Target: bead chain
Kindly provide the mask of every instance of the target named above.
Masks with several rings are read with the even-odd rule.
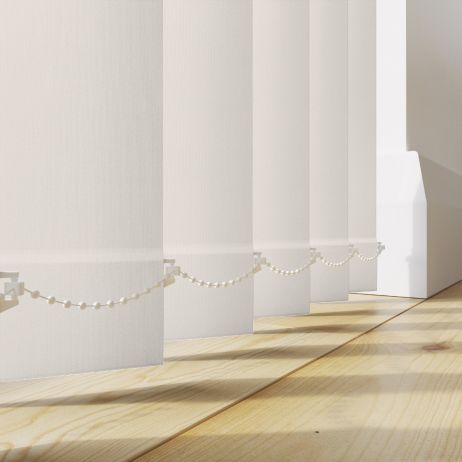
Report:
[[[200,279],[193,276],[189,273],[184,271],[180,271],[180,276],[185,279],[192,284],[200,287],[213,288],[222,288],[234,285],[241,282],[257,272],[256,268],[255,266],[252,270],[242,274],[233,279],[226,281],[209,281]]]
[[[111,308],[117,305],[124,305],[131,301],[136,300],[151,293],[156,288],[168,286],[172,281],[172,276],[167,275],[156,283],[144,290],[144,291],[135,293],[130,296],[124,296],[117,300],[109,300],[104,304],[96,301],[92,305],[82,301],[78,303],[74,303],[69,300],[60,300],[53,296],[44,296],[37,290],[31,290],[25,287],[24,288],[24,292],[30,294],[31,298],[36,299],[43,299],[49,304],[59,304],[66,308],[77,307],[82,310],[84,310],[89,307],[97,310],[104,307]]]
[[[377,251],[375,255],[369,257],[362,254],[357,250],[356,251],[356,255],[360,261],[365,262],[371,262],[377,259],[383,251],[385,248],[385,246],[381,245],[379,245]]]
[[[319,257],[320,253],[311,252],[310,260],[304,265],[300,267],[293,270],[285,270],[275,265],[268,261],[266,265],[269,269],[271,271],[277,274],[284,276],[294,276],[300,274],[306,270],[315,263]]]
[[[101,303],[97,301],[91,304],[84,302],[75,303],[70,300],[61,300],[52,295],[48,296],[44,296],[37,290],[30,290],[24,286],[24,292],[29,294],[34,299],[43,299],[49,304],[59,304],[66,308],[78,307],[81,311],[91,307],[96,310],[103,308],[112,308],[117,305],[124,305],[132,301],[137,300],[149,294],[154,290],[161,287],[167,287],[175,282],[175,276],[179,276],[185,279],[192,284],[200,287],[213,288],[223,288],[235,285],[247,279],[258,272],[262,270],[262,267],[266,267],[271,271],[282,276],[294,276],[303,272],[318,261],[327,266],[333,268],[337,268],[343,266],[356,256],[361,261],[366,263],[374,261],[378,258],[385,248],[383,244],[379,242],[377,246],[377,250],[375,254],[371,256],[366,256],[362,254],[354,246],[350,245],[350,251],[347,257],[341,261],[332,261],[327,259],[319,252],[314,249],[310,249],[310,259],[306,264],[293,270],[288,270],[280,268],[268,261],[259,253],[255,253],[255,263],[251,270],[227,281],[209,281],[198,278],[176,266],[174,260],[165,260],[164,262],[170,265],[166,269],[166,273],[164,277],[151,286],[140,292],[135,293],[130,296],[124,296],[117,300],[109,300],[105,303]]]

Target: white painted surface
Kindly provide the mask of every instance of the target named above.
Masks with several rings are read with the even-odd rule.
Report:
[[[253,0],[253,44],[254,58],[253,87],[254,91],[253,146],[254,247],[270,259],[274,264],[287,269],[293,269],[301,266],[309,260],[309,44],[309,0]],[[255,316],[294,314],[305,314],[309,312],[310,284],[309,270],[295,277],[284,277],[265,270],[255,277]]]
[[[376,89],[376,0],[349,0],[348,5],[348,131],[348,231],[350,243],[354,244],[364,255],[375,255],[376,249]],[[349,263],[349,287],[351,292],[376,290],[377,280],[377,261],[365,263],[356,258]]]
[[[377,213],[379,240],[385,243],[386,247],[379,260],[378,271],[378,293],[387,295],[411,297],[426,297],[428,293],[427,286],[427,205],[419,157],[415,151],[403,154],[399,153],[394,155],[379,156],[377,165],[379,173],[378,177],[377,194],[378,204]]]
[[[428,294],[430,295],[462,279],[462,140],[461,119],[462,97],[462,32],[461,28],[462,4],[459,0],[443,0],[436,2],[428,0],[408,0],[407,8],[408,104],[408,140],[410,148],[418,151],[421,158],[422,170],[428,204]]]
[[[422,156],[421,163],[424,183],[427,194],[428,227],[427,231],[428,237],[428,297],[457,282],[462,280],[462,246],[461,242],[462,230],[462,176],[434,161]],[[460,135],[454,133],[454,138]]]
[[[348,97],[348,0],[311,0],[310,5],[310,236],[311,244],[330,257],[341,261],[347,256],[348,250]],[[334,271],[317,264],[312,267],[311,277],[312,301],[344,300],[348,298],[348,265]]]
[[[406,0],[377,0],[377,150],[379,155],[377,162],[377,238],[386,245],[386,249],[378,260],[378,274],[377,293],[397,296],[426,297],[428,293],[427,286],[427,202],[419,157],[416,152],[406,152]]]
[[[166,255],[174,257],[183,268],[202,279],[228,280],[249,270],[253,266],[252,244],[252,0],[167,0],[164,4],[164,81],[165,87],[164,142],[164,230]],[[166,337],[171,338],[197,337],[246,333],[252,332],[253,312],[253,279],[225,289],[208,289],[195,287],[182,280],[165,293],[166,320]]]
[[[428,0],[407,0],[407,33],[406,28],[406,0],[379,0],[378,22],[378,150],[390,159],[380,161],[378,171],[379,190],[378,207],[378,237],[387,244],[387,250],[379,261],[379,274],[378,291],[386,294],[421,297],[429,296],[462,279],[462,247],[459,242],[462,231],[462,169],[460,117],[462,69],[460,57],[462,51],[460,25],[462,7],[459,1],[446,0],[438,3]],[[419,152],[405,153],[406,81],[407,86],[408,147]],[[409,183],[406,187],[395,184]]]
[[[406,126],[406,0],[377,0],[377,148],[379,155],[406,153],[407,149]]]
[[[160,0],[137,2],[129,0],[110,1],[96,0],[25,0],[0,2],[0,132],[2,215],[0,231],[0,268],[19,271],[29,287],[42,289],[44,294],[92,303],[140,291],[162,274],[162,225],[161,221],[162,179],[162,4]],[[24,297],[18,307],[0,314],[0,380],[157,364],[162,361],[163,328],[162,291],[158,292],[131,305],[110,310],[69,310]]]

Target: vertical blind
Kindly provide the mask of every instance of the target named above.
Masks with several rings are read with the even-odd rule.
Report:
[[[310,162],[310,242],[332,261],[343,261],[348,253],[348,16],[348,0],[311,0],[310,5],[310,144],[309,158]],[[348,293],[348,264],[334,270],[322,265],[315,265],[312,270],[312,279],[311,300],[319,301],[346,300]]]
[[[0,92],[9,116],[0,115],[0,148],[10,168],[0,171],[0,186],[10,197],[5,209],[9,224],[0,228],[0,269],[20,271],[28,286],[39,287],[42,293],[79,300],[117,299],[134,291],[136,295],[110,309],[66,310],[42,299],[21,298],[21,304],[0,314],[0,379],[160,364],[164,339],[201,337],[251,333],[254,316],[309,314],[310,301],[346,300],[349,292],[375,290],[377,264],[353,259],[343,265],[309,264],[316,248],[329,263],[348,259],[351,244],[369,256],[376,252],[375,221],[375,0],[161,0],[107,2],[102,0],[25,0],[26,9],[9,2],[0,4]],[[162,276],[163,258],[173,259],[188,275],[169,288],[143,291]],[[255,252],[259,252],[274,265],[254,274]],[[293,269],[305,266],[309,269],[285,277],[277,268]],[[199,281],[223,281],[226,287],[209,289]]]
[[[287,2],[280,0],[254,0],[253,5],[253,202],[253,240],[255,248],[280,267],[289,268],[301,267],[309,258],[309,111],[309,2],[302,0]],[[265,271],[254,282],[254,308],[256,316],[305,314],[309,312],[310,289],[310,275],[308,270],[295,277],[281,277],[274,273]]]

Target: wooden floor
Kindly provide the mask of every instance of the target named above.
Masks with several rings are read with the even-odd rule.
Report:
[[[462,283],[421,304],[298,371],[149,453],[138,461],[279,461],[340,461],[344,462],[373,461],[407,462],[412,461],[462,461]]]
[[[462,460],[462,407],[460,340],[459,335],[462,319],[462,284],[401,314],[417,304],[420,300],[355,295],[349,302],[313,305],[311,316],[260,319],[256,323],[256,335],[175,342],[167,346],[168,360],[164,366],[0,384],[0,461],[36,460],[74,462],[94,461],[169,460],[182,461],[257,460],[292,461],[423,460],[427,461]]]

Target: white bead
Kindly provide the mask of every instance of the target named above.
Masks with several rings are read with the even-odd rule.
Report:
[[[233,280],[229,280],[228,283],[228,285],[234,285],[235,283],[235,281]]]
[[[108,300],[106,303],[106,305],[110,308],[112,308],[114,305],[114,301],[112,300]]]
[[[35,291],[31,292],[31,294],[30,294],[32,298],[36,299],[40,297],[40,292],[37,290],[33,290]]]
[[[63,303],[63,306],[66,308],[71,308],[72,304],[73,303],[69,300],[65,300]]]
[[[205,285],[205,281],[202,280],[198,280],[197,283],[199,286],[203,286]]]
[[[126,304],[128,300],[126,297],[121,297],[120,299],[120,303],[122,304]]]
[[[101,304],[98,302],[94,302],[92,306],[93,308],[93,309],[97,310],[101,308]]]
[[[54,304],[56,302],[56,298],[53,296],[49,296],[47,299],[47,303],[50,304]]]
[[[87,304],[84,302],[79,302],[78,305],[81,310],[85,310],[87,308]]]
[[[152,287],[149,287],[145,289],[145,293],[148,294],[152,292]]]
[[[135,300],[139,299],[140,295],[139,293],[135,293],[131,295],[131,298]]]

